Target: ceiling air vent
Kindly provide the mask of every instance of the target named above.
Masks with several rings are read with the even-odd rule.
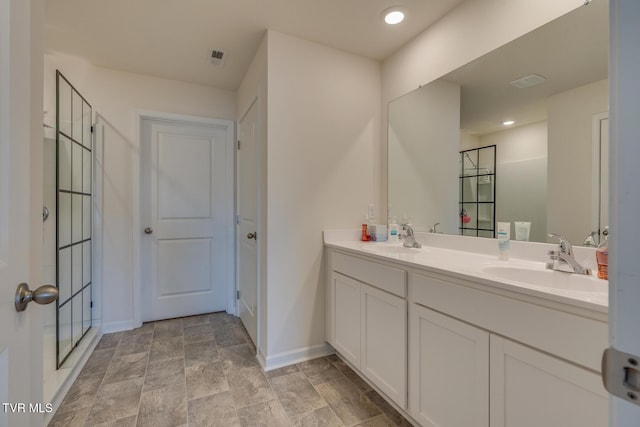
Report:
[[[547,80],[545,77],[535,74],[531,74],[526,76],[519,78],[510,82],[511,85],[521,89],[530,87],[535,86],[544,82]]]
[[[224,51],[214,49],[211,51],[210,58],[210,64],[214,65],[219,66],[223,65],[226,55]]]

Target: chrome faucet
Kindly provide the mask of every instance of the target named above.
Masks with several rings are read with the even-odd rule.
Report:
[[[437,233],[436,227],[441,224],[438,222],[434,224],[429,231],[429,233]]]
[[[554,237],[559,239],[559,243],[558,250],[550,250],[548,253],[552,262],[546,263],[546,268],[549,269],[559,271],[586,275],[590,275],[591,273],[590,269],[583,266],[574,258],[572,246],[563,236],[551,233],[550,232],[549,237]]]
[[[423,244],[421,244],[415,240],[415,236],[414,231],[411,226],[405,223],[400,226],[403,231],[402,236],[403,242],[403,246],[410,248],[421,248]]]

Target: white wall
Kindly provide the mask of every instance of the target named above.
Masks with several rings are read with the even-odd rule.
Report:
[[[266,256],[268,237],[267,214],[267,131],[268,127],[267,118],[268,87],[267,76],[267,60],[268,56],[267,43],[268,34],[265,34],[259,48],[250,65],[237,92],[237,118],[239,122],[254,102],[258,102],[258,126],[259,174],[260,178],[259,189],[259,222],[257,232],[259,237],[258,272],[258,329],[257,346],[262,362],[266,358],[268,337],[268,279],[267,275],[268,265]]]
[[[460,85],[438,80],[393,102],[389,107],[388,158],[389,175],[388,200],[389,214],[397,217],[398,221],[406,214],[417,231],[428,231],[434,223],[440,222],[439,231],[451,234],[458,234],[458,188],[459,184],[458,149],[460,134]]]
[[[136,133],[135,112],[139,109],[234,120],[236,116],[236,96],[234,92],[198,85],[117,71],[93,66],[77,57],[48,52],[45,56],[45,93],[44,109],[48,112],[44,121],[55,126],[55,70],[59,69],[93,106],[94,112],[98,112],[109,125],[107,131],[112,137],[104,142],[102,156],[103,166],[103,217],[96,217],[103,231],[102,259],[95,259],[94,264],[101,263],[103,277],[94,277],[97,292],[102,292],[102,305],[94,308],[96,315],[102,314],[103,329],[110,330],[133,327],[133,290],[134,258],[133,236],[140,231],[133,229],[133,180],[137,180],[132,171],[133,160],[138,151],[138,139]]]
[[[594,115],[608,111],[608,79],[589,84],[552,96],[548,100],[548,128],[549,145],[548,182],[548,201],[547,222],[549,231],[561,233],[573,244],[581,244],[591,231],[592,187],[592,121]]]
[[[380,206],[377,176],[380,150],[380,64],[375,61],[275,32],[269,31],[268,37],[268,250],[266,255],[268,264],[268,347],[267,364],[274,364],[325,348],[324,268],[322,229],[353,228],[360,224],[370,202]]]
[[[546,242],[547,224],[546,225],[547,204],[547,122],[538,122],[484,135],[479,138],[480,146],[496,145],[496,221],[505,221],[512,222],[511,238],[515,239],[514,221],[531,221],[530,241]]]
[[[440,77],[485,54],[511,41],[584,4],[584,0],[543,0],[534,2],[527,0],[478,0],[464,2],[406,45],[395,54],[384,61],[382,69],[382,150],[380,182],[382,190],[382,198],[386,197],[387,175],[387,161],[386,157],[387,145],[386,131],[387,127],[387,106],[390,101]],[[382,205],[387,206],[385,198]]]

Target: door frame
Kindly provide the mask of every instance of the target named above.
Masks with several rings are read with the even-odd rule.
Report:
[[[262,188],[261,184],[263,167],[262,166],[262,156],[263,148],[261,143],[262,121],[261,93],[259,90],[250,100],[242,111],[237,122],[238,132],[239,132],[240,123],[244,120],[251,108],[255,105],[257,109],[256,150],[256,155],[255,157],[258,181],[256,184],[257,196],[256,206],[257,210],[256,215],[256,232],[258,237],[258,241],[256,247],[256,311],[255,315],[256,319],[256,351],[259,355],[261,340],[261,315],[262,311],[261,296],[261,273],[262,247],[261,238],[265,238],[262,228]],[[236,291],[240,289],[238,281],[239,277],[238,269],[240,268],[239,261],[239,238],[238,233],[234,231],[234,272],[235,276],[234,281]],[[237,186],[238,182],[236,174],[238,170],[237,163],[238,159],[237,154],[237,145],[234,144],[234,152],[235,156],[234,165],[235,189],[235,215],[238,214]],[[240,300],[236,298],[235,303],[236,315],[240,316]],[[237,228],[237,215],[233,225]]]
[[[237,315],[237,306],[235,298],[236,285],[235,272],[235,238],[236,228],[234,219],[235,211],[235,152],[234,148],[235,132],[235,124],[233,120],[212,118],[147,110],[139,110],[134,112],[135,140],[136,146],[133,151],[132,162],[132,193],[133,219],[132,223],[133,267],[133,328],[142,326],[142,281],[141,277],[142,265],[141,250],[142,252],[141,237],[142,224],[141,217],[142,209],[140,197],[142,173],[140,149],[142,145],[142,120],[149,120],[164,121],[184,124],[216,126],[225,128],[226,134],[225,146],[226,150],[226,157],[225,161],[228,166],[226,173],[227,185],[225,197],[227,226],[226,235],[228,246],[227,252],[228,258],[227,264],[228,276],[226,307],[227,313]]]
[[[601,208],[600,203],[600,198],[594,196],[600,195],[601,177],[601,125],[602,121],[609,118],[609,111],[602,112],[592,115],[592,169],[591,173],[592,178],[591,189],[591,231],[600,231],[600,212]]]

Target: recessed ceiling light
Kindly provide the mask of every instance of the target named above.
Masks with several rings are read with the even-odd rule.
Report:
[[[383,13],[384,20],[387,24],[391,25],[395,25],[401,23],[405,17],[405,13],[400,9],[396,7],[385,10]]]
[[[506,120],[508,121],[504,121],[501,123],[505,126],[510,126],[514,124],[516,122],[512,120]]]

